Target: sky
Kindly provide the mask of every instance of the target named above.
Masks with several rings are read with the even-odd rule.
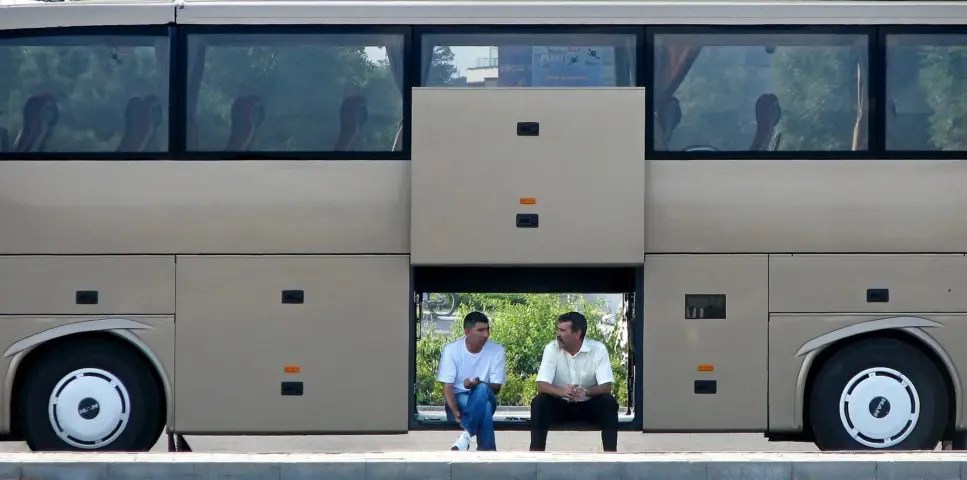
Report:
[[[491,47],[485,46],[459,46],[451,48],[454,54],[454,62],[458,70],[458,76],[465,76],[467,69],[476,66],[479,58],[485,58],[489,56]],[[366,47],[365,51],[370,59],[374,60],[383,60],[386,56],[383,47]]]

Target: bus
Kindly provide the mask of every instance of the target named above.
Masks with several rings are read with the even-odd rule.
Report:
[[[811,442],[823,450],[915,450],[964,447],[967,366],[967,102],[967,2],[772,0],[282,0],[96,0],[53,2],[18,0],[0,6],[0,433],[35,450],[145,451],[167,436],[171,450],[189,450],[184,435],[293,435],[398,434],[429,429],[457,431],[431,400],[419,400],[418,358],[425,358],[431,399],[433,355],[423,351],[427,310],[438,311],[458,337],[460,317],[473,298],[567,298],[598,295],[616,299],[608,325],[625,339],[613,347],[622,385],[621,429],[630,432],[758,432],[772,440]],[[522,355],[514,375],[521,393],[498,411],[497,429],[528,430],[533,358]],[[549,304],[532,328],[552,332],[558,304]],[[495,337],[511,316],[493,311]],[[529,335],[543,346],[554,336]]]

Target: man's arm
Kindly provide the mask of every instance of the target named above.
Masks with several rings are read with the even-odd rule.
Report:
[[[540,393],[551,395],[558,397],[568,397],[568,389],[561,387],[557,387],[548,382],[538,381],[538,384]]]
[[[493,391],[495,395],[499,393],[502,385],[506,380],[506,356],[504,348],[500,348],[496,358],[493,370],[490,376],[488,385]]]
[[[445,401],[449,407],[458,423],[461,422],[461,413],[456,403],[455,398],[453,387],[453,383],[445,383],[443,390]]]
[[[591,397],[603,394],[608,394],[613,393],[613,387],[614,377],[610,362],[610,358],[606,346],[602,346],[600,350],[593,352],[595,356],[595,376],[597,384],[593,387],[586,389],[586,394]]]
[[[453,413],[459,423],[461,419],[460,411],[456,402],[453,387],[456,376],[456,361],[448,348],[444,347],[441,356],[437,380],[444,384],[443,392],[445,400],[450,409]]]
[[[589,397],[593,397],[599,395],[608,393],[612,393],[613,388],[613,384],[609,381],[608,383],[600,384],[586,389],[586,393]]]

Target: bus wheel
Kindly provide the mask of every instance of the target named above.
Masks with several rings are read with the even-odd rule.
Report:
[[[76,343],[53,349],[38,361],[26,375],[18,401],[21,414],[21,429],[28,445],[33,451],[147,451],[157,442],[164,424],[161,393],[147,364],[130,349],[102,339],[85,339]]]
[[[809,412],[817,446],[823,450],[866,450],[870,449],[933,450],[939,442],[948,422],[948,396],[942,375],[936,366],[922,351],[900,340],[888,338],[874,338],[854,343],[835,353],[824,365],[815,379],[809,400]]]

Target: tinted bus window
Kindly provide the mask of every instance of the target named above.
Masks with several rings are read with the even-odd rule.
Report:
[[[654,93],[656,150],[677,151],[864,151],[868,149],[867,86],[869,84],[867,37],[863,35],[805,34],[681,34],[656,34]]]
[[[395,34],[277,34],[233,33],[229,34],[192,34],[188,36],[188,111],[187,142],[189,151],[326,152],[388,152],[401,149],[403,62],[403,36]]]
[[[967,90],[964,86],[967,79],[967,35],[888,35],[887,40],[887,64],[886,147],[891,150],[916,151],[967,151],[967,111],[964,101]]]
[[[606,87],[635,85],[635,36],[631,34],[522,34],[498,33],[494,34],[428,34],[422,38],[421,84],[425,86],[505,87]]]
[[[0,38],[0,152],[28,154],[33,153],[162,152],[167,150],[168,74],[168,38],[145,36],[50,36]]]

